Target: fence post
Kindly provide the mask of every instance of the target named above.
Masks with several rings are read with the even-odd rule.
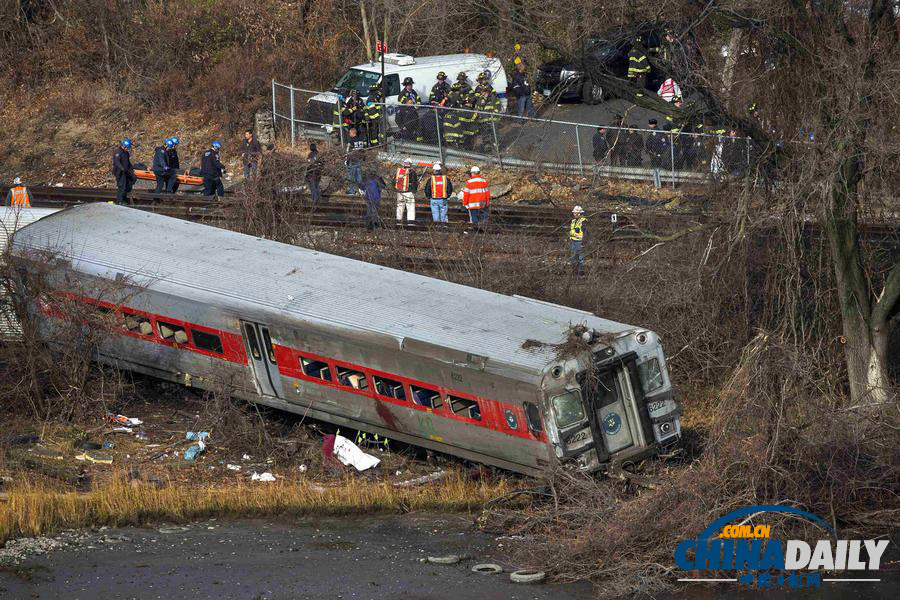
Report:
[[[444,165],[445,161],[444,151],[441,137],[442,138],[440,126],[440,120],[438,116],[438,108],[434,107],[433,111],[435,116],[437,145],[439,150],[439,158],[442,165]]]
[[[276,83],[274,79],[272,81],[272,104],[273,124],[273,128],[277,137],[277,120],[276,97]]]
[[[746,154],[746,168],[745,173],[749,176],[750,170],[750,165],[751,143],[751,138],[747,137],[746,140],[746,145],[747,149]]]
[[[337,127],[339,135],[339,142],[341,150],[343,151],[345,147],[345,142],[343,134],[344,131],[341,116],[341,110],[340,97],[338,97],[335,102],[336,110],[338,117]]]
[[[491,124],[497,160],[498,165],[502,168],[503,165],[501,155],[500,153],[499,140],[496,129],[496,120],[492,120]],[[496,114],[495,112],[491,114]]]
[[[291,133],[291,146],[293,147],[295,144],[296,133],[295,130],[295,123],[294,118],[295,112],[295,98],[294,89],[293,85],[290,85],[290,111]]]
[[[576,143],[578,152],[579,170],[580,175],[584,176],[584,169],[582,155],[582,151],[580,143],[580,136],[579,131],[580,127],[576,124],[575,131]]]
[[[670,146],[671,174],[670,180],[673,190],[675,187],[675,167],[674,152],[674,148],[676,141],[676,136],[672,135]]]

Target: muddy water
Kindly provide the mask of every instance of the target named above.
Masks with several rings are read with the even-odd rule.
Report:
[[[0,552],[0,598],[137,599],[262,599],[523,600],[568,600],[594,597],[591,585],[526,585],[511,583],[508,572],[523,565],[511,564],[507,558],[510,545],[524,542],[473,531],[469,520],[458,516],[432,515],[396,515],[332,519],[207,521],[184,526],[110,529],[66,534],[51,540],[24,541]],[[738,583],[715,587],[684,584],[675,594],[657,595],[658,600],[778,597],[795,599],[896,598],[898,577],[887,575],[883,584],[824,585],[818,590],[741,592]],[[471,566],[483,562],[497,562],[506,569],[502,575],[473,574]],[[456,565],[430,564],[427,556],[461,555],[462,560]]]

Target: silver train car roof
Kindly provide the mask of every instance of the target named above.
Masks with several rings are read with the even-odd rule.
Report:
[[[518,296],[505,295],[278,242],[107,203],[93,203],[69,208],[41,219],[17,231],[13,242],[17,255],[30,249],[55,252],[70,260],[74,270],[113,279],[121,272],[135,283],[163,293],[250,312],[249,317],[263,312],[309,323],[319,329],[325,328],[386,335],[401,349],[452,361],[472,355],[483,361],[484,371],[511,368],[539,375],[554,359],[553,348],[522,346],[529,339],[552,345],[563,341],[572,325],[584,324],[603,334],[618,335],[638,328],[597,317],[591,313]]]

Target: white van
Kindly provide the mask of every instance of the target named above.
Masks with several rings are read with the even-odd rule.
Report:
[[[390,128],[396,128],[395,115],[403,79],[411,77],[422,104],[427,104],[431,89],[436,82],[436,74],[441,71],[446,72],[448,85],[456,82],[457,73],[466,72],[470,86],[477,87],[476,77],[483,72],[489,72],[494,89],[501,101],[502,111],[507,111],[507,80],[505,71],[499,59],[479,54],[462,54],[416,57],[398,53],[387,53],[385,57],[386,104]],[[347,70],[339,79],[332,91],[315,95],[307,103],[306,119],[329,125],[333,124],[333,110],[338,97],[342,100],[354,89],[364,98],[368,96],[370,86],[381,82],[381,60],[355,66]]]

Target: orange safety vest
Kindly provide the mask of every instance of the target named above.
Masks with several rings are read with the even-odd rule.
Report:
[[[409,186],[408,169],[404,168],[398,168],[396,178],[396,182],[395,186],[397,191],[402,192],[406,192],[409,190]]]
[[[447,178],[443,175],[432,176],[432,198],[437,199],[444,199],[448,198],[447,187]]]
[[[490,200],[490,193],[488,183],[483,177],[479,176],[469,178],[463,191],[462,202],[466,209],[471,210],[475,210],[488,207]]]
[[[31,206],[30,194],[25,186],[18,186],[10,189],[11,196],[10,201],[10,206],[27,207]]]

